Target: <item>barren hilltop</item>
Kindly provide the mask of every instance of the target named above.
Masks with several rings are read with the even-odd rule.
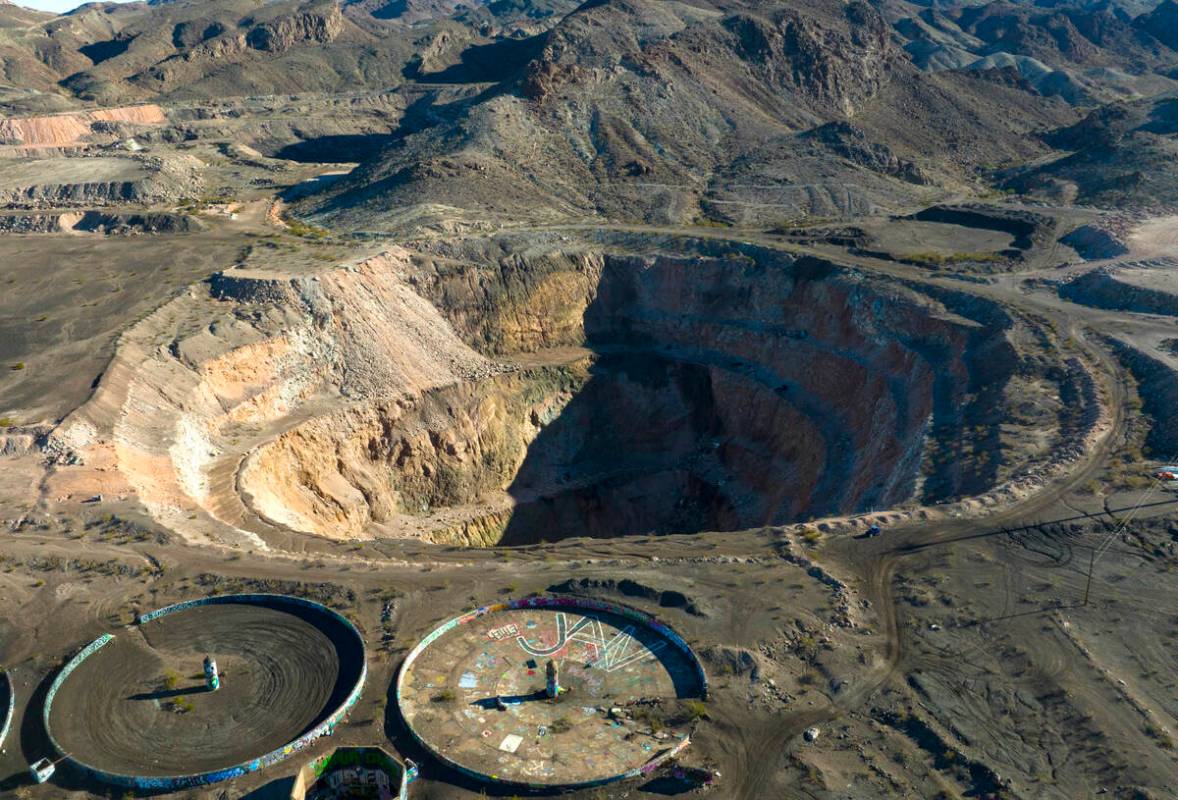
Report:
[[[708,794],[725,798],[1165,798],[1178,783],[1173,645],[1178,486],[1178,5],[1172,0],[993,2],[638,0],[165,0],[89,4],[56,16],[0,0],[0,793],[21,797],[306,798],[342,781],[402,781],[417,799],[564,793],[584,799]]]

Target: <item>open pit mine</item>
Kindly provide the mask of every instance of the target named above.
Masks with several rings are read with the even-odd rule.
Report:
[[[1002,800],[1163,800],[1178,787],[1178,494],[1178,5],[1172,0],[942,3],[745,0],[164,0],[92,3],[59,15],[0,0],[0,798],[160,797],[181,800],[465,800],[493,796]]]
[[[410,537],[463,546],[525,545],[571,537],[728,531],[893,509],[909,517],[925,506],[994,504],[1017,497],[1081,451],[1100,416],[1100,401],[1081,355],[1066,352],[1049,324],[983,297],[871,274],[821,258],[703,240],[621,236],[581,242],[505,237],[391,250],[347,264],[285,275],[240,267],[219,272],[127,330],[92,399],[51,432],[45,446],[63,464],[107,463],[156,519],[191,542],[276,546],[293,533],[336,540]]]

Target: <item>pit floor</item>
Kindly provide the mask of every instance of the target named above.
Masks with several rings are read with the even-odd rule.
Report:
[[[50,723],[56,738],[68,754],[86,764],[109,772],[145,776],[187,775],[229,767],[272,751],[297,738],[322,718],[341,672],[340,659],[331,641],[318,627],[296,614],[276,608],[241,604],[197,607],[117,632],[114,640],[84,661],[66,681],[54,701]],[[214,656],[221,674],[221,689],[211,693],[204,690],[203,659],[207,653]],[[172,707],[181,696],[193,706],[183,714]],[[167,689],[164,677],[170,672],[180,676],[174,689]]]
[[[700,696],[702,689],[690,658],[659,634],[611,614],[584,610],[516,609],[489,614],[449,631],[433,643],[411,664],[402,690],[401,707],[405,719],[430,748],[464,768],[497,781],[517,784],[564,785],[582,784],[621,776],[678,744],[687,727],[668,725],[655,735],[649,723],[640,721],[648,708],[665,709],[679,699]],[[550,658],[559,665],[561,684],[568,689],[557,703],[546,698],[546,663]],[[628,708],[630,719],[610,719],[611,707]],[[656,699],[664,702],[657,707],[632,704]],[[498,710],[496,698],[502,698],[507,710]]]

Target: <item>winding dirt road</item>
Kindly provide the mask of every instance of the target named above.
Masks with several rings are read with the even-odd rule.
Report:
[[[765,798],[788,742],[811,725],[828,724],[862,707],[875,693],[911,666],[909,644],[893,590],[893,578],[905,559],[923,549],[955,539],[1024,526],[1063,505],[1064,497],[1096,477],[1125,435],[1129,390],[1123,368],[1100,343],[1103,331],[1095,329],[1089,310],[1073,306],[1051,293],[1029,293],[1020,288],[1030,273],[1018,273],[990,282],[967,282],[945,277],[911,266],[869,257],[850,255],[834,248],[796,246],[772,236],[680,227],[610,226],[605,230],[690,237],[748,243],[801,255],[811,255],[882,274],[899,280],[931,285],[996,301],[1021,313],[1041,318],[1069,335],[1076,354],[1083,358],[1103,385],[1111,423],[1097,443],[1063,475],[1030,496],[986,516],[890,526],[885,538],[865,541],[843,539],[833,553],[858,583],[859,594],[869,600],[878,616],[877,633],[882,644],[880,662],[857,677],[855,683],[824,708],[790,711],[765,728],[725,725],[726,733],[737,740],[727,747],[745,767],[738,772],[732,796],[749,800]],[[1157,324],[1143,315],[1106,314],[1127,327]],[[602,226],[562,226],[569,230],[603,230]],[[1165,241],[1161,248],[1167,252],[1178,250],[1178,242]],[[1149,236],[1150,252],[1158,249],[1158,236]],[[1139,257],[1133,252],[1123,260]],[[1160,224],[1157,229],[1173,230]]]

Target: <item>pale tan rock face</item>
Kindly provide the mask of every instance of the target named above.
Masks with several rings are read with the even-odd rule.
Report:
[[[152,514],[200,539],[226,526],[248,535],[254,532],[240,528],[244,510],[236,499],[236,464],[250,448],[320,413],[388,396],[411,396],[491,370],[483,358],[461,342],[435,308],[404,285],[399,273],[407,261],[396,252],[318,274],[298,277],[229,271],[213,282],[214,299],[203,285],[166,305],[123,335],[117,355],[91,402],[67,419],[52,436],[63,461],[87,461],[103,450],[115,453],[118,470]],[[358,532],[356,527],[323,526],[322,533],[339,536]]]
[[[898,286],[826,262],[778,253],[714,253],[701,243],[689,254],[611,255],[594,246],[513,248],[476,242],[392,250],[354,263],[290,273],[229,269],[165,306],[128,332],[94,399],[52,433],[51,446],[62,463],[107,460],[154,516],[190,538],[261,548],[277,538],[300,534],[337,539],[407,537],[474,545],[646,532],[728,530],[965,498],[995,490],[1062,448],[1065,436],[1058,396],[1079,391],[1080,373],[1043,373],[1019,354],[1032,340],[1024,322],[977,297]],[[1039,404],[1043,413],[1019,423],[1035,436],[999,440],[992,422],[1014,393],[1024,409]]]
[[[17,142],[26,147],[65,147],[79,144],[92,133],[92,124],[96,122],[119,122],[152,126],[161,125],[167,122],[167,117],[160,106],[153,104],[140,105],[81,112],[12,119],[0,119],[0,139]]]
[[[438,509],[473,506],[485,500],[497,508],[526,457],[528,447],[543,429],[542,421],[559,413],[579,379],[570,376],[565,383],[542,371],[533,375],[502,375],[476,383],[466,382],[317,418],[295,428],[252,453],[241,472],[240,485],[252,508],[264,517],[296,530],[337,538],[359,538],[371,534],[373,524],[432,531],[438,524],[427,519]]]

